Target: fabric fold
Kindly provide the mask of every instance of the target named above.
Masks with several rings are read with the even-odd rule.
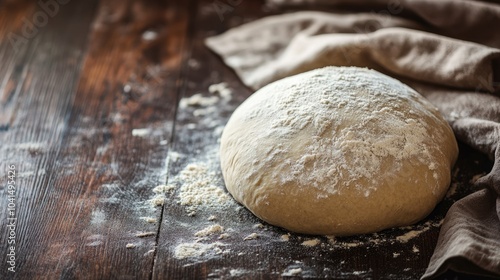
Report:
[[[311,6],[318,5],[321,7],[339,7],[356,11],[363,11],[367,10],[372,13],[390,17],[395,16],[412,18],[416,22],[425,26],[427,30],[446,36],[482,44],[496,48],[500,48],[500,40],[497,35],[497,29],[491,27],[498,25],[498,19],[500,16],[500,6],[497,1],[465,0],[442,0],[438,1],[432,0],[290,0],[266,0],[267,4],[271,6],[288,7],[298,7],[306,5]]]
[[[393,20],[371,33],[341,33],[349,30],[343,21],[327,20],[322,12],[300,12],[256,21],[250,24],[238,27],[225,34],[206,39],[206,44],[223,58],[225,62],[238,73],[246,85],[256,89],[281,78],[326,66],[349,66],[368,67],[385,73],[413,79],[423,82],[472,90],[494,91],[494,82],[495,61],[500,58],[500,50],[474,43],[453,39],[431,33],[393,26],[402,23],[411,26],[406,21]],[[349,19],[351,24],[365,23],[370,24],[371,20],[383,20],[377,15],[361,14],[362,21],[340,14],[329,14],[329,17]],[[356,28],[349,29],[355,32]]]
[[[452,205],[444,221],[436,247],[439,248],[446,248],[446,250],[436,250],[432,257],[428,269],[421,279],[430,279],[443,273],[448,269],[464,273],[481,276],[487,276],[491,277],[499,275],[500,259],[499,250],[500,242],[490,242],[496,240],[500,231],[500,223],[496,209],[500,203],[500,199],[496,197],[497,195],[490,189],[484,189],[468,196]],[[477,243],[482,243],[478,247]]]

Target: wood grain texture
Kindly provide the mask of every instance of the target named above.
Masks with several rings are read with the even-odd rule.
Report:
[[[62,148],[61,165],[68,165],[75,173],[59,176],[59,186],[74,186],[72,191],[63,190],[66,201],[74,201],[62,209],[66,212],[76,209],[67,219],[80,221],[62,233],[60,228],[56,232],[62,236],[70,236],[61,246],[70,250],[65,257],[61,258],[62,276],[66,278],[99,279],[146,279],[150,277],[155,248],[158,223],[147,223],[143,217],[160,220],[161,208],[153,208],[149,201],[153,195],[152,189],[166,180],[166,158],[175,109],[175,95],[186,19],[179,17],[179,9],[162,1],[102,1],[90,37],[90,44],[70,120],[71,127]],[[155,233],[141,238],[136,235],[142,232]],[[133,244],[134,248],[126,248],[127,244]]]
[[[160,218],[161,208],[153,208],[148,200],[153,196],[152,188],[166,180],[165,164],[175,109],[177,84],[187,17],[179,18],[179,7],[160,1],[101,1],[98,8],[95,2],[81,2],[65,7],[54,19],[54,25],[48,24],[37,36],[37,41],[28,44],[34,54],[20,78],[19,92],[28,97],[10,102],[16,104],[14,121],[2,136],[2,146],[11,144],[14,150],[11,154],[19,172],[33,171],[29,180],[19,182],[19,218],[23,226],[16,232],[20,236],[18,272],[14,277],[21,279],[32,277],[72,279],[146,279],[150,277],[155,246],[158,223],[147,223],[142,217]],[[20,154],[18,143],[25,143],[26,155]],[[136,237],[139,232],[155,232],[152,236]],[[135,248],[125,248],[130,242]],[[35,160],[32,155],[42,155]]]
[[[12,275],[3,264],[0,274],[2,279],[23,279],[39,275],[42,270],[53,270],[62,251],[50,253],[51,243],[61,237],[52,236],[47,232],[56,230],[59,224],[64,223],[55,213],[58,202],[64,203],[53,190],[52,178],[62,170],[57,167],[61,145],[68,122],[71,104],[75,95],[73,90],[77,84],[86,43],[86,37],[78,34],[87,34],[94,12],[95,3],[89,1],[85,6],[78,2],[70,3],[61,8],[58,14],[47,18],[46,22],[31,30],[31,35],[26,37],[23,31],[26,25],[35,24],[32,20],[34,15],[41,12],[40,7],[29,4],[23,6],[2,6],[3,20],[12,23],[6,25],[10,32],[1,32],[6,36],[15,33],[26,41],[15,47],[7,37],[2,37],[0,50],[2,62],[2,82],[0,92],[2,99],[0,116],[1,172],[3,179],[8,165],[16,165],[16,215],[18,219],[16,233],[17,273]],[[2,182],[2,225],[6,224],[6,189]],[[1,226],[1,244],[6,244],[6,226]],[[0,258],[5,265],[7,248],[2,245],[3,253]],[[10,16],[14,17],[13,21],[8,20]],[[14,8],[12,14],[7,11]]]
[[[456,192],[442,202],[428,218],[410,229],[393,229],[380,233],[381,244],[373,244],[373,235],[338,239],[331,245],[326,237],[291,234],[289,242],[282,240],[285,230],[263,223],[234,201],[223,207],[211,206],[197,207],[195,213],[178,203],[183,183],[182,172],[189,165],[207,168],[199,183],[212,185],[224,190],[218,159],[218,140],[224,126],[234,109],[252,93],[221,60],[204,46],[203,39],[238,25],[272,14],[285,12],[265,5],[263,1],[192,0],[188,1],[132,0],[72,1],[59,7],[35,32],[29,25],[37,14],[44,10],[37,1],[0,1],[0,181],[0,279],[182,279],[225,278],[244,279],[319,278],[351,279],[355,278],[418,279],[424,272],[436,242],[439,229],[437,225],[425,227],[427,220],[438,224],[452,203],[472,191],[470,181],[478,174],[489,171],[492,163],[484,156],[463,145],[453,181]],[[16,165],[17,252],[16,273],[7,272],[7,191],[5,182],[7,166]],[[181,243],[213,245],[204,255],[180,259],[175,253]],[[164,207],[152,207],[153,188],[161,184],[171,184],[173,191],[166,194]],[[220,233],[201,237],[193,236],[198,231],[215,223],[224,226],[227,237],[219,240]],[[179,107],[179,102],[200,93],[207,98],[217,97],[213,105],[207,106],[195,103]],[[231,99],[208,90],[210,85],[225,82],[232,92]],[[395,238],[414,229],[427,229],[406,243],[396,242]],[[321,243],[308,248],[301,243],[316,237]],[[466,276],[449,273],[442,278],[468,279]],[[243,240],[252,233],[257,233],[258,239]],[[13,43],[13,34],[22,38]]]

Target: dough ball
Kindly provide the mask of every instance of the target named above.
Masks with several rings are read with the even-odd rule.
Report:
[[[451,129],[435,107],[411,88],[396,80],[373,70],[353,67],[326,67],[279,80],[261,89],[251,96],[234,112],[223,132],[220,153],[222,170],[227,189],[235,198],[261,219],[294,232],[343,236],[375,232],[387,228],[413,224],[428,215],[445,194],[450,183],[450,172],[458,153],[457,144]]]

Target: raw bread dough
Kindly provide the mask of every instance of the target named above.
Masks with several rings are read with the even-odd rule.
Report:
[[[233,196],[257,216],[271,224],[283,227],[291,231],[310,234],[349,235],[375,232],[386,228],[413,224],[428,215],[445,194],[450,183],[450,171],[457,157],[458,149],[452,130],[434,106],[412,89],[396,80],[373,70],[353,67],[326,67],[279,80],[259,90],[246,100],[233,114],[224,130],[221,140],[221,165],[226,187]]]

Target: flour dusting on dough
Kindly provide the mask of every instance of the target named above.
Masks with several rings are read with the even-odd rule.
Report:
[[[339,69],[334,75],[326,76],[314,71],[300,75],[308,75],[306,80],[303,76],[301,82],[306,84],[297,89],[295,79],[288,78],[267,86],[269,92],[280,92],[253,108],[248,115],[248,120],[258,117],[270,120],[270,125],[256,135],[256,142],[272,137],[285,139],[299,136],[307,127],[312,139],[303,149],[299,158],[281,163],[282,168],[289,171],[276,174],[282,182],[297,182],[302,185],[313,186],[332,194],[354,185],[366,198],[375,190],[381,173],[398,173],[403,162],[409,160],[417,161],[428,166],[429,170],[436,170],[440,163],[436,162],[428,147],[434,143],[434,137],[419,116],[423,114],[437,122],[436,111],[427,112],[429,105],[417,98],[418,94],[400,82],[390,79],[380,82],[380,74],[369,71],[361,71],[356,75],[352,75],[352,70]],[[266,166],[280,154],[290,154],[292,147],[278,146],[268,152],[269,156],[259,164]],[[389,157],[394,164],[390,167],[384,166],[384,159]],[[411,104],[412,110],[407,111],[403,103]],[[439,173],[433,172],[434,179],[438,179]],[[261,172],[262,168],[254,168],[255,172]],[[370,187],[366,188],[365,180],[369,182]],[[430,188],[437,187],[429,183]],[[323,170],[330,170],[326,175]],[[338,117],[332,118],[333,113]]]

